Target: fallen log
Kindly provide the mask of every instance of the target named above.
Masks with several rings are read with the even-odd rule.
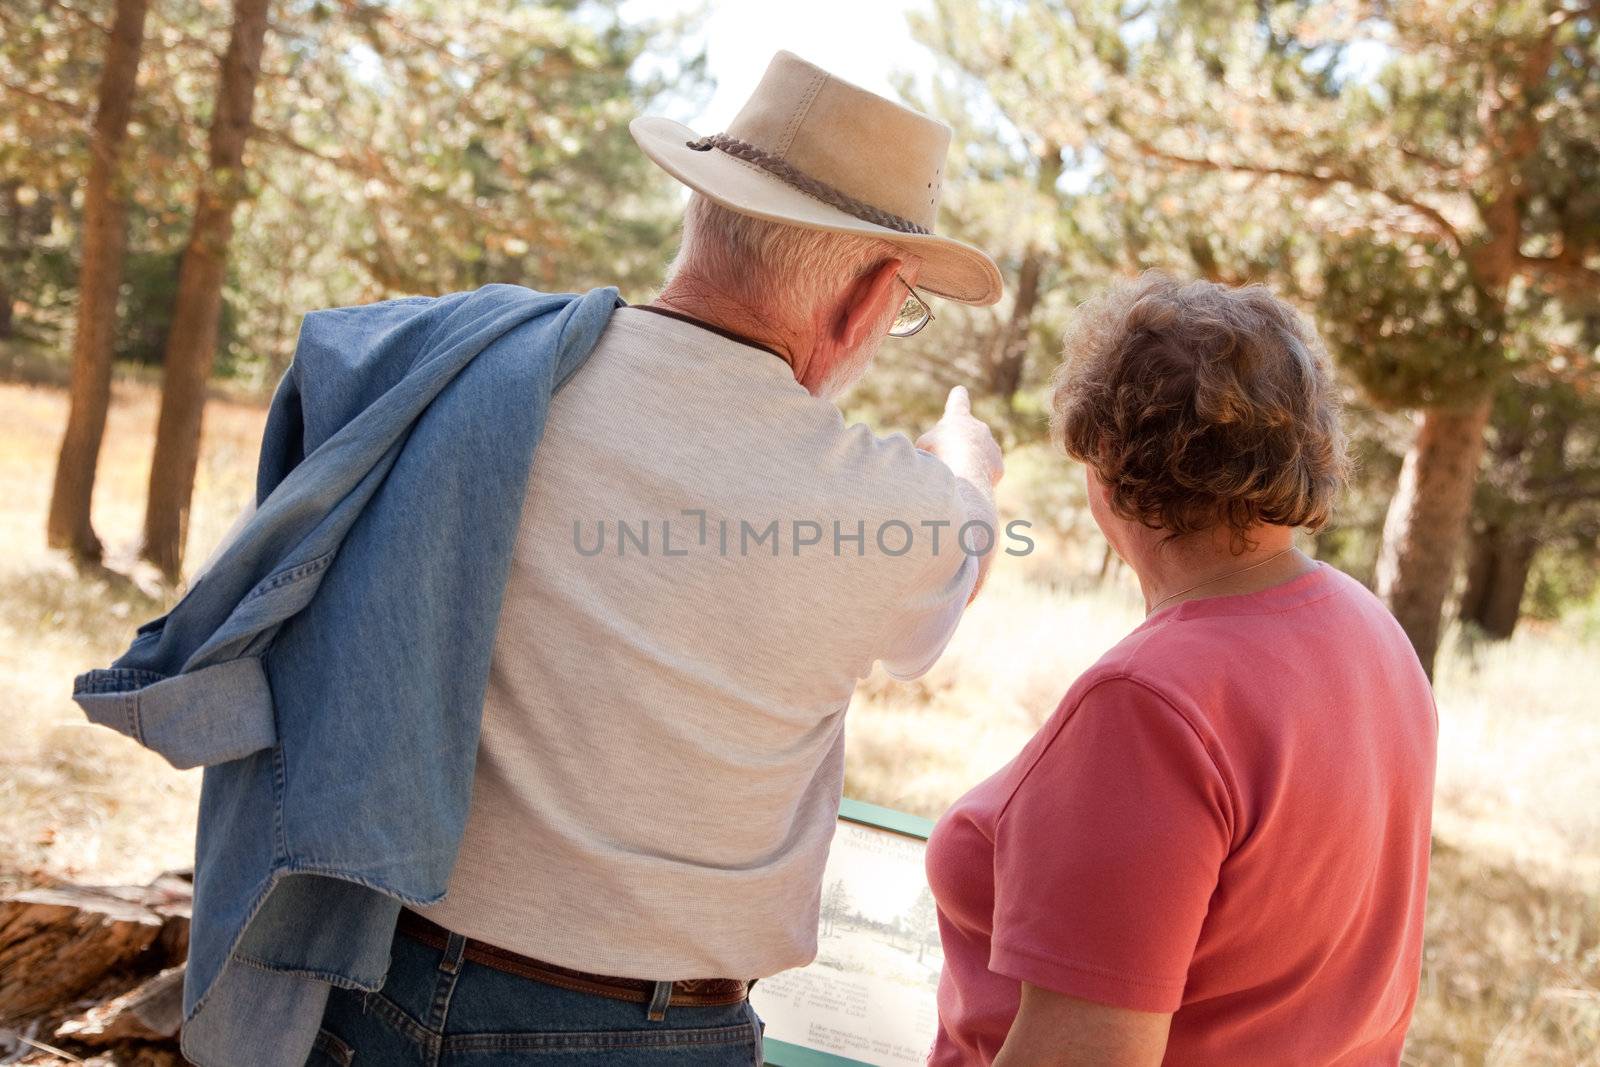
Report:
[[[109,972],[129,968],[158,942],[165,920],[149,908],[94,888],[65,887],[27,891],[0,902],[0,977],[0,1023],[30,1017],[67,1003],[87,992]]]
[[[177,1034],[182,1022],[182,982],[192,898],[192,882],[186,872],[171,872],[147,886],[98,887],[67,885],[24,891],[0,900],[0,1028],[0,1062],[152,1066],[182,1063],[177,1053]],[[59,1048],[75,1058],[61,1059],[43,1050]]]
[[[96,1005],[80,1016],[69,1019],[55,1029],[55,1038],[59,1041],[74,1041],[89,1045],[102,1046],[129,1041],[160,1041],[177,1036],[183,1018],[182,997],[184,968],[180,965],[169,968],[146,980],[127,992]]]

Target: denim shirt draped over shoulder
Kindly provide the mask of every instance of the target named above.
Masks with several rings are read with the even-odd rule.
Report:
[[[292,362],[273,395],[262,441],[253,513],[169,613],[139,626],[130,648],[110,666],[77,676],[73,697],[90,719],[129,735],[179,767],[205,766],[196,852],[195,896],[185,993],[184,1053],[206,1067],[288,1067],[306,1061],[331,985],[376,990],[384,980],[394,923],[402,902],[428,903],[442,898],[465,824],[493,640],[531,462],[553,394],[587,357],[621,299],[610,286],[574,296],[493,283],[472,291],[313,311],[305,315]]]

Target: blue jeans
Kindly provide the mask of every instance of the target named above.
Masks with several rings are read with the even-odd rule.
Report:
[[[760,1067],[762,1023],[747,1000],[723,1008],[669,1005],[664,1022],[649,1022],[646,1005],[563,989],[463,959],[465,940],[454,934],[443,952],[397,934],[385,987],[375,993],[333,988],[308,1067],[600,1067]]]

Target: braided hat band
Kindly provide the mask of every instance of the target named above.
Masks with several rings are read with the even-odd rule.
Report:
[[[807,174],[786,161],[744,141],[720,133],[685,142],[687,148],[702,152],[716,149],[753,164],[793,188],[861,220],[899,232],[920,235],[930,235],[931,231],[917,223],[852,197],[836,188]]]

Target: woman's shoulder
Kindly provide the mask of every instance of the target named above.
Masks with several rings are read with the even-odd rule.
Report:
[[[1154,614],[1103,656],[1069,690],[1068,699],[1077,699],[1112,680],[1141,687],[1198,724],[1204,723],[1226,738],[1285,733],[1302,714],[1315,714],[1360,696],[1375,702],[1403,700],[1431,707],[1431,695],[1409,640],[1382,602],[1355,578],[1321,562],[1314,571],[1260,593],[1190,601]]]
[[[1166,646],[1174,639],[1168,635],[1135,632],[1111,649],[1071,684],[1056,709],[1056,716],[1064,721],[1086,708],[1106,710],[1148,718],[1157,717],[1183,723],[1208,743],[1213,739],[1203,702],[1196,698],[1193,671],[1178,666]]]
[[[1104,654],[1078,678],[1067,694],[1068,700],[1081,697],[1096,689],[1110,688],[1120,690],[1132,687],[1146,690],[1169,703],[1184,703],[1184,681],[1216,660],[1218,635],[1208,632],[1209,628],[1182,625],[1174,618],[1152,619],[1134,629]]]
[[[1399,633],[1398,625],[1379,599],[1359,581],[1328,563],[1316,560],[1314,567],[1287,581],[1256,592],[1188,600],[1155,612],[1106,654],[1099,665],[1166,677],[1175,666],[1186,672],[1211,666],[1238,666],[1231,658],[1337,635],[1331,631],[1353,626],[1390,636]]]

